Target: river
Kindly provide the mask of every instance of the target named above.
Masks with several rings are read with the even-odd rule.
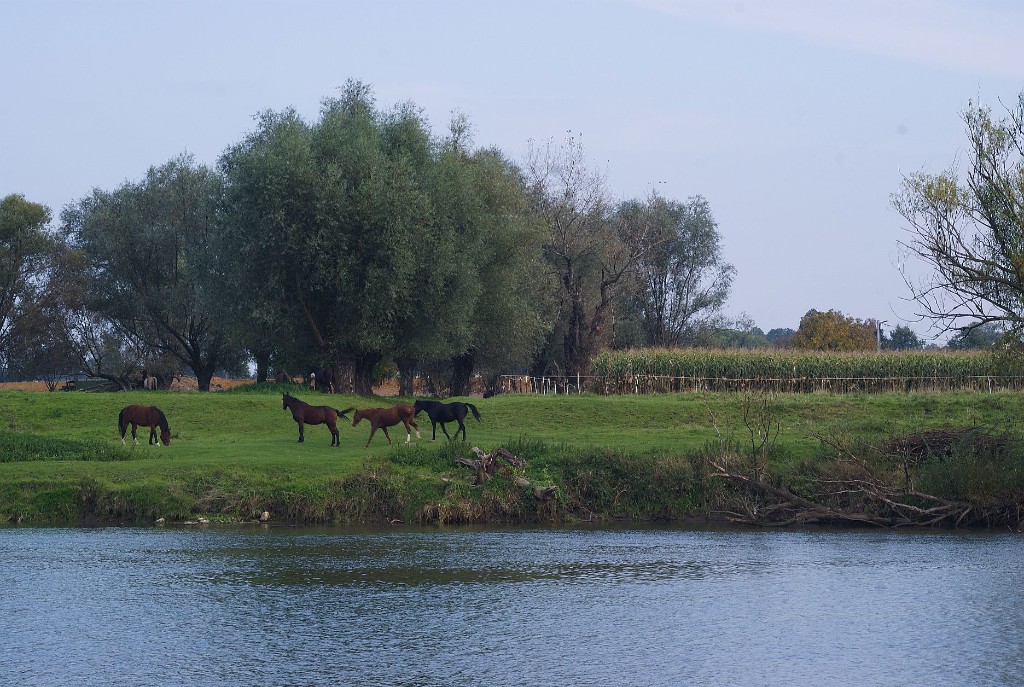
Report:
[[[170,685],[206,686],[393,685],[722,685],[911,685],[1018,686],[1024,681],[1024,540],[1017,534],[853,531],[749,531],[658,528],[592,529],[111,528],[75,529],[0,528],[0,685],[54,687]]]

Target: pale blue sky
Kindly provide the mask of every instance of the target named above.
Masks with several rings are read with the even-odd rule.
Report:
[[[617,198],[644,196],[652,187],[671,199],[705,195],[718,221],[726,259],[739,270],[726,313],[750,315],[762,329],[796,326],[807,309],[838,309],[851,316],[900,322],[915,312],[896,266],[904,224],[888,203],[903,174],[925,168],[940,172],[967,152],[961,113],[972,98],[997,108],[1024,90],[1024,3],[962,0],[778,0],[774,1],[624,0],[501,2],[204,0],[193,2],[0,0],[0,195],[17,192],[58,212],[96,187],[111,189],[186,150],[207,164],[250,129],[256,111],[294,106],[307,119],[316,119],[320,101],[352,77],[372,84],[382,107],[411,99],[441,132],[455,110],[473,123],[476,145],[499,147],[514,159],[523,159],[530,140],[563,139],[568,130],[581,135],[593,166],[604,171]]]

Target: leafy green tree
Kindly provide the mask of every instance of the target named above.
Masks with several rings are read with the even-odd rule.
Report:
[[[905,325],[900,325],[892,329],[888,337],[883,339],[883,347],[889,350],[899,351],[912,350],[920,350],[924,348],[924,343],[916,333],[909,327]]]
[[[53,245],[53,240],[47,230],[51,218],[49,209],[42,205],[28,201],[20,194],[11,194],[0,200],[0,358],[6,359],[13,352],[9,350],[11,336],[18,317],[26,312],[25,300],[35,287],[34,280]]]
[[[796,331],[791,328],[773,328],[766,334],[766,338],[771,346],[780,348],[784,348],[788,346],[790,340]]]
[[[636,298],[642,318],[646,345],[662,347],[698,343],[706,333],[719,327],[721,309],[728,297],[736,269],[722,259],[720,237],[708,203],[700,195],[682,203],[653,194],[644,201],[629,201],[620,205],[617,212],[620,217],[634,223],[645,223],[652,229],[643,236],[649,245],[636,249],[635,274]]]
[[[770,344],[765,334],[748,315],[743,314],[728,326],[719,327],[708,329],[704,339],[710,347],[729,349],[734,348],[749,349],[768,348]]]
[[[1006,333],[998,323],[991,322],[971,327],[962,328],[947,341],[947,348],[953,350],[990,350],[998,344]]]
[[[1024,92],[1000,119],[990,109],[972,100],[963,115],[968,139],[967,170],[963,176],[955,167],[937,175],[919,171],[905,179],[899,192],[893,196],[893,205],[908,222],[909,240],[903,244],[908,253],[921,259],[931,272],[922,280],[905,279],[924,316],[931,318],[945,331],[959,330],[965,321],[978,325],[1001,323],[1019,343],[1024,335],[1024,159]]]
[[[451,227],[438,251],[454,253],[445,263],[452,265],[457,273],[449,282],[459,289],[451,293],[434,290],[433,298],[450,302],[434,310],[432,329],[437,333],[449,329],[446,341],[435,336],[425,338],[446,350],[451,369],[450,394],[465,395],[471,374],[479,367],[490,375],[529,364],[549,328],[553,313],[552,286],[541,255],[546,232],[530,209],[523,182],[515,167],[495,149],[469,152],[467,124],[458,117],[453,124],[453,135],[444,143],[436,177],[443,180],[443,190],[436,193],[436,216],[444,218],[443,224]],[[459,327],[453,330],[445,321],[463,317]],[[439,356],[421,355],[421,359],[437,360]],[[426,272],[435,272],[430,260]]]
[[[215,370],[236,365],[240,352],[230,339],[220,303],[224,257],[215,253],[221,185],[219,177],[207,168],[196,164],[185,154],[149,171],[140,182],[128,182],[112,192],[97,190],[62,213],[63,226],[72,248],[79,250],[87,261],[86,309],[100,316],[85,318],[108,322],[122,338],[160,355],[170,355],[193,370],[200,390],[208,390]]]
[[[822,312],[812,309],[802,317],[799,328],[789,341],[789,347],[794,348],[824,351],[875,351],[877,346],[875,325],[873,320],[862,320],[845,316],[841,312],[834,310]]]
[[[511,272],[523,267],[514,250],[501,256],[497,251],[511,240],[530,246],[522,226],[523,190],[511,166],[494,153],[469,151],[464,119],[456,117],[450,138],[438,141],[417,108],[407,103],[386,112],[377,109],[369,86],[350,80],[339,97],[325,100],[318,121],[308,124],[291,111],[262,113],[255,131],[227,150],[219,163],[225,179],[226,244],[238,260],[231,282],[243,290],[256,279],[251,295],[252,308],[239,317],[250,328],[273,321],[283,326],[263,326],[259,336],[265,345],[299,330],[305,334],[283,348],[285,358],[305,349],[335,368],[347,387],[364,394],[372,393],[373,373],[381,362],[396,361],[407,393],[413,370],[427,362],[460,360],[471,371],[480,348],[480,318],[503,259]],[[530,339],[534,330],[509,317],[499,330],[512,339]]]

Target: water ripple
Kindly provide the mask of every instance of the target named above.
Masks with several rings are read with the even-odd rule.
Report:
[[[726,532],[670,530],[247,530],[25,529],[0,529],[0,636],[5,637],[0,684],[35,685],[448,685],[452,684],[621,685],[1017,685],[1024,666],[1022,643],[1024,550],[1015,536],[844,532]]]

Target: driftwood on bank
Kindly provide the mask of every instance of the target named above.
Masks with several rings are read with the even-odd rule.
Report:
[[[494,451],[487,453],[477,447],[472,447],[472,451],[477,456],[476,460],[460,457],[456,461],[474,470],[476,474],[474,484],[479,485],[493,477],[502,467],[501,460],[509,466],[520,468],[525,468],[525,461],[504,448],[499,448]]]
[[[956,526],[973,522],[972,514],[975,509],[972,504],[944,499],[928,494],[888,484],[869,475],[820,480],[817,485],[820,491],[809,497],[799,495],[787,488],[776,486],[763,479],[756,479],[713,462],[713,476],[724,479],[759,498],[754,502],[741,500],[738,504],[742,509],[724,513],[733,522],[766,526],[785,526],[814,523],[863,525],[885,527],[927,527],[945,524]],[[838,505],[834,501],[855,504],[850,506]]]
[[[983,522],[993,514],[973,503],[943,498],[916,490],[909,465],[925,455],[916,442],[898,445],[895,457],[903,462],[903,485],[895,483],[891,477],[879,476],[876,471],[839,441],[820,434],[813,435],[840,455],[835,474],[810,480],[811,489],[800,495],[785,487],[774,484],[760,472],[749,474],[730,466],[727,459],[711,460],[712,476],[723,479],[737,487],[739,492],[755,498],[736,500],[737,510],[726,513],[727,518],[740,523],[775,526],[814,523],[869,525],[883,527],[929,527],[942,525],[959,526]],[[920,440],[933,448],[945,444],[947,449],[954,441],[963,439],[963,433],[952,432],[941,434],[937,432]]]
[[[474,485],[479,485],[493,477],[502,469],[507,470],[511,468],[525,469],[526,461],[502,447],[488,453],[477,447],[472,447],[472,451],[478,457],[474,459],[460,457],[455,460],[461,464],[475,471]],[[515,479],[515,483],[522,488],[529,489],[538,501],[550,501],[558,490],[557,485],[546,486],[534,485],[521,476]]]

